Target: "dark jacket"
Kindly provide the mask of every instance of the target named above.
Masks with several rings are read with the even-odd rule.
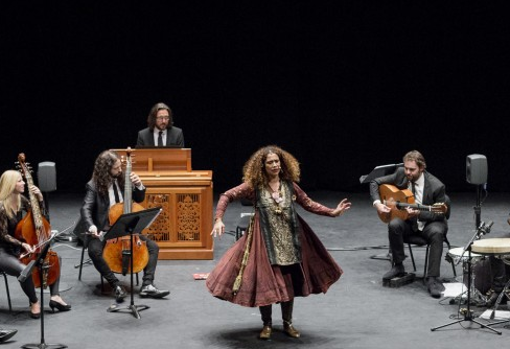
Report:
[[[183,133],[182,129],[177,127],[173,126],[171,128],[167,129],[167,133],[166,142],[165,146],[169,146],[173,145],[175,146],[184,147],[184,140]],[[146,128],[138,132],[137,146],[155,146],[153,132],[150,128]]]
[[[109,213],[110,203],[109,196],[101,196],[97,191],[93,180],[90,180],[86,185],[86,193],[80,212],[80,220],[74,231],[76,236],[78,236],[89,230],[90,226],[95,225],[99,231],[103,230],[104,231],[109,228]],[[133,201],[139,203],[143,201],[145,197],[145,187],[142,191],[134,187],[132,197]]]
[[[424,170],[424,180],[425,178],[422,202],[423,205],[432,205],[436,203],[446,203],[445,185],[440,180],[428,172]],[[372,200],[372,202],[380,199],[379,188],[380,184],[391,184],[402,190],[408,188],[408,180],[405,174],[405,169],[401,166],[392,174],[374,179],[370,183],[370,193]],[[420,221],[428,222],[435,221],[445,221],[445,215],[427,211],[422,211],[420,214]]]

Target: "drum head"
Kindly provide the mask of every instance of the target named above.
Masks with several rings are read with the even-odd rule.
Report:
[[[464,251],[464,247],[457,247],[459,248],[454,248],[449,250],[448,252],[448,256],[452,258],[455,263],[459,263],[459,260],[466,261],[469,259],[469,251]],[[471,255],[472,259],[477,259],[475,260],[481,259],[482,255],[475,253],[471,252]]]
[[[486,239],[474,241],[472,245],[472,251],[476,253],[487,255],[501,255],[510,254],[510,238],[489,238],[491,239]]]

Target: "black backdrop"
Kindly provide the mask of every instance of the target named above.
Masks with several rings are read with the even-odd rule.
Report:
[[[55,161],[59,191],[82,191],[91,174],[94,159],[103,149],[135,146],[137,131],[146,126],[146,115],[153,104],[162,100],[173,108],[176,126],[183,128],[187,147],[193,150],[193,169],[213,169],[216,192],[240,183],[242,165],[252,152],[265,144],[277,144],[295,154],[302,164],[304,189],[355,191],[368,191],[357,179],[377,165],[400,162],[403,153],[416,148],[425,155],[430,171],[443,180],[450,191],[475,190],[466,182],[465,157],[472,153],[486,154],[489,166],[488,191],[509,191],[507,151],[509,96],[509,6],[499,2],[361,1],[338,1],[335,5],[301,1],[183,1],[179,4],[142,2],[52,2],[3,4],[0,12],[1,44],[1,170],[11,167],[19,152],[25,152],[28,162]]]

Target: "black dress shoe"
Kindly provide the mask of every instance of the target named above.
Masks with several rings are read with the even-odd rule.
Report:
[[[123,302],[125,297],[127,296],[127,293],[123,286],[117,285],[114,290],[116,301],[119,303]]]
[[[5,342],[14,336],[18,331],[14,329],[10,330],[8,330],[0,329],[0,343],[1,343]]]
[[[166,290],[160,290],[151,284],[148,285],[143,285],[139,293],[140,297],[145,298],[149,297],[154,298],[162,298],[170,294],[170,291]]]
[[[403,265],[404,264],[397,264],[393,266],[390,271],[383,275],[383,279],[388,280],[392,279],[399,276],[403,276],[405,273],[405,269]]]
[[[438,281],[436,277],[429,277],[427,281],[427,287],[428,291],[433,298],[440,298],[442,294],[442,292],[445,289],[441,282]]]

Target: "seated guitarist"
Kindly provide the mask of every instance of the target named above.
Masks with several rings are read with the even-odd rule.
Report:
[[[442,256],[444,235],[447,230],[447,221],[444,214],[414,209],[409,207],[403,208],[407,213],[407,218],[392,217],[388,225],[388,234],[393,263],[391,270],[383,276],[383,280],[388,280],[405,274],[403,263],[405,258],[404,247],[404,237],[415,234],[423,237],[430,246],[429,260],[426,284],[429,292],[433,298],[439,298],[444,288],[438,278],[440,274],[440,264]],[[411,190],[417,204],[428,205],[445,202],[445,186],[441,181],[427,171],[425,159],[420,152],[414,150],[407,153],[403,158],[404,166],[397,169],[393,174],[374,179],[370,183],[370,194],[373,200],[373,205],[380,215],[389,214],[392,209],[382,202],[379,190],[379,186],[383,184],[391,184],[401,190]]]

